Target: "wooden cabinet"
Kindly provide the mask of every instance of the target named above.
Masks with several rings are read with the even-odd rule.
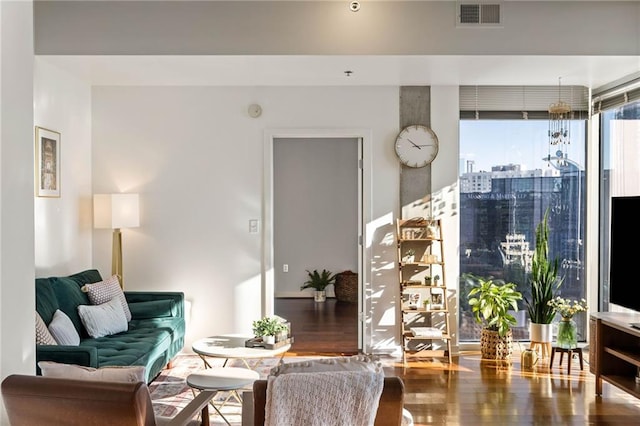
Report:
[[[401,302],[399,308],[403,353],[403,362],[409,357],[429,357],[446,358],[451,364],[451,338],[449,332],[449,316],[444,257],[442,228],[440,220],[427,220],[423,218],[397,219],[397,245],[398,267]]]
[[[590,372],[594,374],[596,379],[596,394],[601,396],[603,380],[623,390],[640,399],[640,329],[630,325],[633,324],[640,324],[640,314],[612,312],[599,312],[591,315],[589,324],[590,342],[589,362],[590,366]]]

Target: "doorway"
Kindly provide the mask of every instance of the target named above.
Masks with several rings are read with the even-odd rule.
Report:
[[[299,290],[308,277],[307,271],[327,269],[334,273],[350,270],[359,274],[359,295],[362,295],[363,279],[362,269],[364,252],[362,243],[363,215],[363,166],[364,137],[350,132],[328,134],[324,131],[310,131],[303,133],[274,132],[265,138],[265,208],[264,229],[265,247],[263,307],[265,315],[276,314],[291,320],[295,340],[292,350],[296,350],[296,342],[303,352],[327,352],[328,342],[340,341],[347,353],[360,351],[363,347],[363,297],[353,304],[335,300],[333,286],[327,287],[327,302],[314,302],[312,290]],[[318,346],[314,347],[311,341],[318,341]],[[345,343],[346,338],[352,339],[351,343]]]

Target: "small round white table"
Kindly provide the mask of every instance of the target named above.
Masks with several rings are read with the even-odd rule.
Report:
[[[230,392],[241,404],[242,400],[237,391],[242,388],[252,383],[260,378],[259,373],[251,369],[232,367],[214,367],[191,374],[187,376],[186,382],[192,389],[216,391],[216,395],[219,392]],[[219,407],[215,405],[213,399],[209,402],[223,420],[229,425],[231,425],[221,411],[229,398],[226,398]],[[208,421],[208,411],[206,407],[202,411],[203,422]]]
[[[281,361],[285,354],[291,347],[289,343],[274,349],[268,349],[257,347],[246,347],[244,343],[252,337],[234,335],[221,335],[203,338],[194,342],[192,346],[192,350],[201,357],[207,369],[212,367],[207,361],[207,357],[224,358],[225,360],[223,366],[225,366],[230,359],[241,359],[249,369],[254,370],[259,364],[262,358],[275,357],[279,355]],[[247,361],[249,359],[258,359],[254,365],[250,365]]]

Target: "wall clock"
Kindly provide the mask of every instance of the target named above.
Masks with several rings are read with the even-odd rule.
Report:
[[[416,168],[424,167],[433,161],[437,155],[439,147],[438,144],[438,139],[434,132],[428,127],[421,125],[411,125],[406,127],[398,134],[395,144],[395,151],[401,163],[409,167]]]

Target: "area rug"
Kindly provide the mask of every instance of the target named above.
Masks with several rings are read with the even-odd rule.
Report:
[[[164,370],[149,386],[152,401],[155,414],[160,416],[173,417],[194,398],[191,388],[185,383],[188,375],[204,368],[203,361],[198,355],[178,355],[173,362],[172,368]],[[242,425],[242,407],[240,403],[231,397],[220,410],[231,425],[238,426]],[[265,379],[271,369],[279,363],[281,357],[261,359],[258,366],[253,368],[260,374],[260,379]],[[226,425],[225,421],[210,407],[210,424],[215,425]],[[230,393],[220,392],[214,400],[216,405],[220,406]],[[223,366],[224,359],[206,358],[212,367]],[[285,362],[293,362],[311,359],[318,357],[284,357]],[[242,360],[232,360],[226,364],[232,367],[246,367]],[[252,365],[259,360],[250,360]],[[250,390],[250,386],[245,389]]]

